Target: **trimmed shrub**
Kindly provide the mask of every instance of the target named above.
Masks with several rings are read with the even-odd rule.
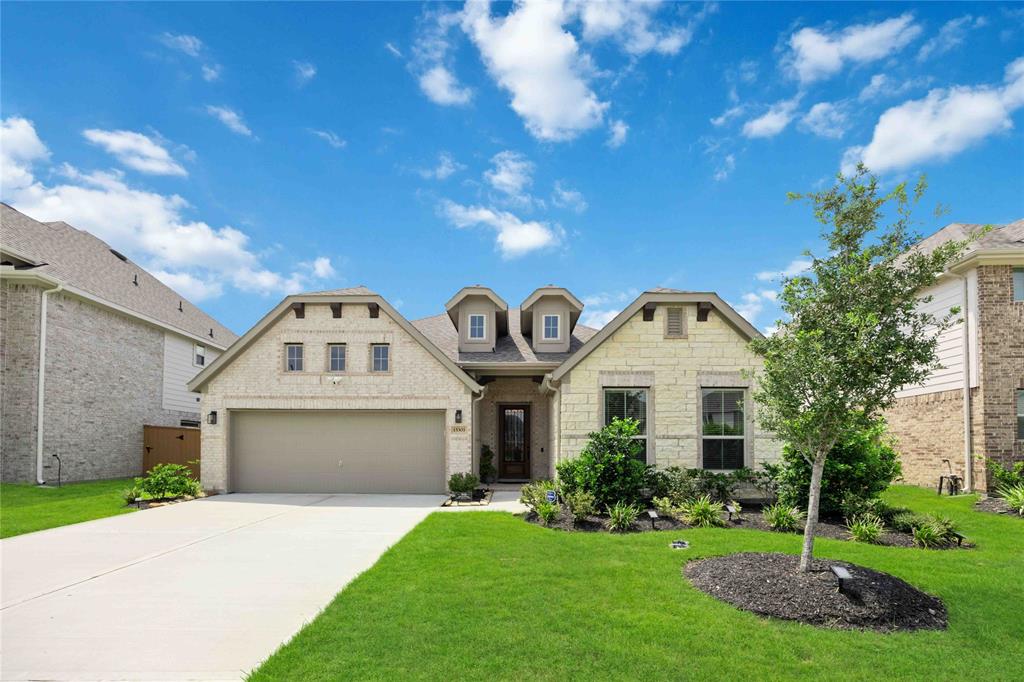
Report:
[[[188,496],[198,496],[202,493],[200,483],[192,477],[191,470],[187,465],[164,463],[155,466],[142,478],[136,478],[134,487],[151,498],[160,499],[167,499]]]
[[[559,514],[559,508],[557,504],[545,501],[538,504],[535,511],[545,525],[549,525],[556,520]]]
[[[598,431],[589,434],[589,440],[577,458],[560,463],[556,468],[565,494],[581,490],[593,494],[597,504],[602,507],[609,507],[621,503],[629,505],[639,502],[649,479],[649,467],[642,461],[643,445],[634,437],[638,434],[639,422],[635,420],[614,418],[611,424]]]
[[[609,517],[609,529],[614,532],[625,532],[632,529],[640,513],[640,509],[636,505],[619,502],[607,508],[607,512]]]
[[[494,453],[488,445],[484,444],[481,447],[479,463],[479,474],[480,480],[487,484],[493,483],[497,477],[497,470],[493,463]]]
[[[881,518],[874,514],[868,512],[855,517],[847,523],[847,527],[851,537],[854,541],[874,544],[878,542],[884,530],[884,524]]]
[[[877,498],[901,473],[898,456],[885,435],[885,422],[879,419],[867,428],[848,432],[831,450],[826,460],[822,480],[819,513],[824,518],[841,516],[843,512],[843,499],[847,494],[867,500]],[[779,502],[802,509],[807,509],[811,470],[811,464],[788,443],[783,449],[781,470],[779,476]]]
[[[771,530],[782,532],[794,532],[800,529],[805,516],[804,512],[791,505],[779,502],[763,509],[763,518]]]
[[[709,495],[704,495],[683,505],[681,509],[683,520],[688,524],[695,527],[718,527],[726,525],[722,517],[724,506],[721,502],[713,501]]]
[[[999,488],[998,492],[1001,497],[1005,499],[1010,508],[1019,515],[1024,516],[1024,483],[1014,486],[1006,486]]]
[[[678,514],[677,506],[671,498],[667,497],[655,497],[651,500],[654,506],[659,515],[669,517],[674,517]]]
[[[675,466],[659,471],[652,471],[650,478],[649,485],[654,491],[655,496],[666,497],[678,505],[706,495],[712,499],[723,503],[730,500],[739,484],[743,482],[755,482],[756,475],[749,469],[741,469],[728,473],[719,473],[697,468],[685,469]]]
[[[914,529],[926,522],[926,518],[921,515],[908,510],[902,510],[893,515],[888,524],[895,530],[906,533],[912,533]]]
[[[578,490],[564,495],[564,502],[566,507],[573,518],[574,522],[579,522],[584,520],[588,517],[596,514],[597,508],[593,494],[582,490]]]
[[[521,490],[520,502],[536,512],[540,504],[547,503],[547,491],[553,491],[558,492],[558,486],[554,481],[547,479],[542,479],[524,485]]]
[[[448,486],[449,490],[455,495],[466,494],[470,494],[475,490],[479,483],[479,479],[471,473],[460,473],[453,473],[449,479]]]
[[[1007,487],[1024,486],[1024,460],[1016,462],[1011,465],[1006,465],[999,461],[991,458],[985,458],[987,466],[994,480],[996,489]]]

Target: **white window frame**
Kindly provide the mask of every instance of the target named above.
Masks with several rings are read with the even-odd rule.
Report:
[[[487,338],[486,324],[487,316],[484,314],[475,313],[468,315],[468,322],[467,339],[474,341],[481,341]],[[479,336],[473,336],[474,327],[473,322],[475,317],[481,320],[480,328],[481,332]]]
[[[194,344],[193,351],[192,364],[196,367],[205,367],[205,363],[206,349],[205,345],[199,344]]]
[[[561,315],[555,314],[546,314],[542,316],[542,340],[561,340]],[[549,336],[547,323],[548,319],[555,319],[555,326],[556,336]]]
[[[701,393],[699,424],[699,446],[700,468],[711,471],[735,471],[746,466],[747,431],[748,427],[747,420],[748,394],[747,389],[739,387],[713,386],[703,386],[699,389]],[[717,435],[704,433],[704,416],[706,395],[710,392],[737,392],[741,393],[742,407],[741,434]],[[709,467],[704,463],[704,440],[740,440],[743,461],[740,466],[734,469],[725,469]]]
[[[644,444],[644,462],[649,464],[650,456],[650,442],[648,436],[649,432],[651,392],[648,387],[637,387],[607,386],[602,388],[601,400],[602,427],[611,423],[607,409],[607,394],[612,393],[643,392],[644,396],[645,411],[643,425],[643,433],[634,436],[634,440],[642,440]]]
[[[344,343],[329,343],[327,347],[327,371],[330,373],[342,373],[347,371],[347,345]],[[341,349],[341,369],[334,369],[334,362],[333,351],[336,347]]]
[[[284,371],[290,373],[304,372],[304,346],[300,343],[285,343]],[[297,359],[297,367],[293,369],[290,367],[292,360],[290,356],[290,349],[298,347],[299,351]]]
[[[1015,267],[1012,272],[1013,284],[1013,301],[1018,302],[1024,302],[1024,267]]]
[[[390,358],[390,344],[384,343],[379,343],[370,345],[370,371],[374,373],[388,373],[391,371]],[[380,348],[387,350],[384,357],[384,367],[378,370],[378,359],[376,351]]]

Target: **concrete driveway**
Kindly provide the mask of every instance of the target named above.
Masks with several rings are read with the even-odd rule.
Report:
[[[327,605],[333,596],[442,502],[441,495],[309,495],[232,494],[0,540],[0,677],[5,680],[210,680],[237,679],[255,667]]]

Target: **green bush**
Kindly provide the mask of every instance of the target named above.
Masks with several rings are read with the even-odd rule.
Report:
[[[632,529],[639,515],[640,510],[637,506],[623,502],[618,502],[606,509],[609,517],[609,529],[614,532],[625,532]]]
[[[671,498],[667,497],[655,497],[651,500],[654,506],[659,515],[669,517],[675,517],[677,514],[677,506]]]
[[[588,517],[596,514],[597,508],[594,496],[592,493],[580,490],[576,490],[563,496],[566,507],[573,518],[574,522],[579,522],[584,520]]]
[[[1024,460],[1016,462],[1011,465],[1005,465],[1001,462],[990,458],[985,458],[986,463],[995,483],[995,487],[997,490],[1004,487],[1012,487],[1024,485]]]
[[[588,441],[578,458],[561,462],[556,468],[563,490],[566,494],[581,490],[593,494],[597,504],[602,507],[609,507],[621,502],[628,505],[639,502],[649,479],[649,467],[641,461],[644,445],[634,438],[638,433],[639,423],[635,420],[614,418],[612,423],[597,432],[590,433]]]
[[[547,479],[542,479],[524,485],[521,489],[520,502],[536,512],[539,506],[543,503],[547,503],[547,491],[553,491],[558,492],[558,486],[554,481]]]
[[[135,504],[135,501],[143,496],[142,491],[137,487],[133,486],[123,490],[121,494],[124,501],[127,505]]]
[[[822,479],[819,512],[821,517],[839,517],[843,514],[842,501],[847,494],[868,500],[877,498],[901,473],[898,456],[885,435],[885,422],[880,420],[869,427],[848,433],[832,448],[826,460]],[[807,508],[811,471],[811,464],[788,443],[783,449],[782,466],[779,476],[779,501],[802,510]]]
[[[1011,509],[1020,515],[1024,517],[1024,483],[1013,486],[1004,486],[998,489],[998,493],[1007,503]]]
[[[892,516],[889,525],[895,530],[906,533],[912,533],[915,528],[919,527],[926,522],[926,517],[908,510],[902,510]]]
[[[494,453],[488,445],[484,444],[481,447],[479,465],[479,478],[485,483],[489,484],[496,480],[497,476],[497,471],[493,463]]]
[[[559,508],[557,504],[545,501],[538,504],[535,511],[545,525],[550,525],[558,516],[559,512]]]
[[[695,527],[718,527],[727,525],[722,517],[724,506],[721,502],[713,501],[709,495],[703,495],[684,504],[681,508],[683,520],[688,524]]]
[[[190,468],[186,465],[165,463],[154,466],[145,477],[135,479],[135,488],[151,498],[160,499],[177,498],[187,496],[197,496],[201,494],[201,487],[199,482],[192,477]]]
[[[739,484],[743,482],[755,483],[755,473],[747,469],[741,469],[728,473],[722,473],[699,469],[684,469],[675,466],[659,471],[651,472],[649,484],[656,496],[670,498],[677,506],[705,495],[723,503],[730,500]]]
[[[942,535],[941,530],[934,525],[929,523],[925,523],[912,530],[913,537],[915,545],[924,548],[937,548],[947,544]]]
[[[873,544],[878,542],[884,531],[884,524],[881,518],[872,513],[868,512],[852,518],[847,524],[848,530],[853,540],[860,542],[869,543]]]
[[[770,529],[780,532],[795,532],[801,528],[802,522],[805,517],[804,513],[792,505],[788,505],[782,502],[778,502],[763,509],[763,518]]]
[[[452,494],[458,495],[461,494],[471,494],[477,487],[479,483],[479,479],[471,473],[463,473],[462,472],[452,474],[448,483],[448,487]]]

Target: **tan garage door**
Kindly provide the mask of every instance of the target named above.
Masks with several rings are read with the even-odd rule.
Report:
[[[229,465],[231,488],[234,492],[397,493],[441,493],[445,491],[444,412],[408,411],[234,411],[230,412],[231,454]]]

